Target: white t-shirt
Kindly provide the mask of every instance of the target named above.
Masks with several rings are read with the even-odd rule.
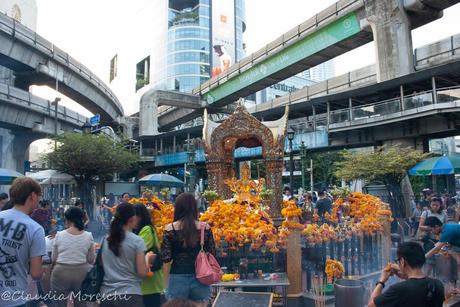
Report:
[[[429,217],[433,216],[438,218],[443,224],[447,222],[447,215],[445,211],[444,210],[440,213],[432,213],[431,210],[426,210],[422,213],[421,218],[427,219]]]
[[[90,255],[91,251],[94,241],[91,233],[85,231],[78,235],[71,234],[66,230],[57,233],[54,240],[53,245],[53,249],[52,256],[53,262],[64,264],[70,264],[74,265],[79,264],[84,264],[94,259],[94,255]]]
[[[28,288],[28,272],[30,268],[29,261],[31,257],[40,257],[44,256],[46,252],[45,243],[45,237],[43,227],[37,223],[24,213],[14,208],[0,212],[0,295],[0,307],[11,307],[25,304],[26,300],[21,296]]]

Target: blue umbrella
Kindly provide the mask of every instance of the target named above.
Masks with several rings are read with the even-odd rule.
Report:
[[[434,157],[420,162],[413,167],[409,170],[409,174],[413,176],[443,175],[447,175],[460,173],[460,156],[441,156],[439,157]]]
[[[0,168],[0,185],[8,185],[12,183],[12,182],[15,178],[24,176],[24,175],[20,173],[13,170],[8,169],[4,168]]]
[[[144,177],[139,180],[139,184],[147,186],[164,187],[184,187],[184,182],[173,176],[165,174],[151,174]]]

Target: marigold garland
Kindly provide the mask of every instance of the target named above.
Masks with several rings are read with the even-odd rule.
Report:
[[[282,228],[286,228],[288,230],[302,230],[304,229],[304,225],[298,222],[298,218],[300,217],[302,213],[302,209],[297,207],[297,205],[294,200],[283,201],[283,208],[281,211],[282,216],[286,218],[285,219],[282,224]]]
[[[242,247],[246,244],[250,244],[250,248],[257,250],[264,246],[274,252],[278,251],[277,245],[278,241],[277,231],[272,221],[267,213],[259,207],[243,201],[227,202],[220,200],[216,200],[211,205],[206,212],[201,215],[200,220],[208,223],[211,227],[216,245],[220,247],[222,240],[226,242],[231,250],[236,250]]]
[[[323,217],[326,222],[320,226],[316,224],[321,218],[315,214],[312,219],[313,224],[306,225],[302,233],[309,244],[318,244],[332,240],[339,241],[350,239],[353,234],[373,234],[382,232],[384,223],[392,221],[392,214],[388,204],[384,203],[378,198],[371,195],[358,192],[346,193],[346,198],[343,196],[338,197],[334,202],[331,213],[325,213]]]
[[[160,199],[152,193],[144,193],[144,197],[138,198],[131,198],[128,204],[141,204],[147,207],[151,216],[152,223],[155,227],[160,243],[162,240],[163,234],[165,226],[173,222],[174,211],[174,207],[171,203],[165,202]],[[112,212],[115,214],[116,206],[112,207]]]
[[[326,262],[325,272],[327,276],[328,283],[332,283],[334,279],[337,279],[342,278],[343,275],[345,270],[343,264],[339,261],[331,259],[327,259]]]

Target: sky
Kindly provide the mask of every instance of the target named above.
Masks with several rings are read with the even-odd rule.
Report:
[[[146,2],[150,0],[36,0],[38,8],[37,32],[44,37],[68,53],[90,69],[104,81],[108,82],[109,66],[109,61],[116,52],[115,45],[119,39],[119,35],[124,30],[123,25],[135,22],[131,16],[135,13],[129,3],[134,2]],[[244,35],[248,54],[252,53],[335,2],[334,0],[246,0],[246,17],[247,29]],[[460,33],[458,19],[460,15],[460,3],[444,12],[444,18],[412,31],[414,48],[431,43],[454,34]],[[375,63],[375,54],[373,42],[334,59],[336,75],[342,74]],[[63,97],[62,104],[86,115],[91,115],[87,111],[74,105]],[[53,99],[56,94],[44,89],[35,89],[34,93],[45,96],[49,95],[48,99]]]

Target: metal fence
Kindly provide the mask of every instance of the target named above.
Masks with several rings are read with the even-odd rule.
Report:
[[[302,278],[304,291],[310,291],[312,288],[312,278],[316,275],[324,275],[325,279],[325,261],[329,258],[343,262],[345,270],[344,276],[360,276],[375,272],[384,266],[383,252],[383,235],[379,234],[370,235],[364,234],[362,235],[354,235],[350,238],[342,241],[332,240],[328,242],[312,245],[307,245],[302,248],[302,262],[303,274]]]

